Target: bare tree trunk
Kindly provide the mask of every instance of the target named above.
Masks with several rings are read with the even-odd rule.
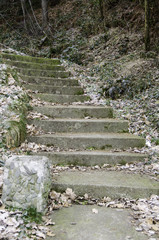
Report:
[[[34,13],[34,11],[32,5],[31,0],[29,0],[30,7],[34,18],[38,28],[41,30],[41,28]]]
[[[26,20],[26,0],[19,0],[21,1],[22,11],[23,11],[24,23],[25,29],[27,29]]]
[[[145,0],[145,51],[149,51],[150,49],[150,0]]]
[[[43,23],[43,29],[47,27],[48,21],[48,0],[41,0],[42,5],[42,9]]]
[[[104,13],[103,4],[103,0],[99,0],[99,5],[101,17],[102,21],[104,20]]]

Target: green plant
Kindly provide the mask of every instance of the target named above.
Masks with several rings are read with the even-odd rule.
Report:
[[[152,141],[153,143],[154,141],[155,145],[159,145],[159,138],[153,138]]]
[[[104,150],[108,148],[112,148],[112,145],[106,144],[108,145],[102,146],[101,145],[100,150]]]
[[[91,146],[93,147],[88,147],[87,149],[92,151],[97,149],[95,148],[97,147]]]
[[[124,160],[120,160],[119,164],[122,165],[126,165],[127,162],[123,159]]]
[[[36,211],[38,210],[34,207],[32,206],[28,208],[27,208],[25,212],[24,213],[23,217],[25,221],[25,223],[31,222],[35,222],[39,224],[42,222],[42,213]]]

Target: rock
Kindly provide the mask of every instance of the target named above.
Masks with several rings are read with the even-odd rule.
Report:
[[[114,86],[112,87],[108,90],[109,96],[113,99],[115,99],[117,91],[115,87]]]
[[[6,205],[18,208],[26,209],[29,207],[35,207],[39,213],[40,212],[44,211],[46,206],[47,200],[51,185],[51,180],[49,168],[49,160],[47,157],[39,156],[25,156],[13,156],[7,160],[4,169],[4,182],[2,196],[2,200],[4,203]]]

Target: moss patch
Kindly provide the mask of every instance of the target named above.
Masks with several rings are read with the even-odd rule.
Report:
[[[19,122],[15,121],[9,121],[7,122],[5,127],[7,128],[7,131],[4,136],[4,141],[7,147],[9,148],[13,147],[17,147],[20,146],[21,143],[25,140],[26,136],[26,123],[25,119],[21,118]]]

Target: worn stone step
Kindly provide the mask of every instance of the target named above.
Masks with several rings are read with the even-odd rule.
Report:
[[[37,120],[31,120],[27,123],[32,124],[33,124],[44,131],[45,133],[48,132],[77,132],[84,133],[99,132],[106,133],[110,132],[115,133],[119,133],[128,132],[128,121],[113,119],[70,119],[64,118],[66,119]]]
[[[40,70],[45,70],[60,71],[65,71],[65,68],[62,66],[58,65],[54,65],[39,63],[28,62],[20,61],[5,60],[5,62],[6,64],[20,68],[24,68]]]
[[[63,71],[59,71],[45,70],[29,69],[20,68],[16,68],[19,73],[23,75],[25,75],[37,77],[44,77],[59,78],[68,78],[70,76],[70,72]]]
[[[155,238],[150,238],[142,232],[137,232],[134,225],[132,223],[133,217],[132,219],[132,214],[131,210],[125,209],[117,209],[102,207],[95,205],[81,205],[73,205],[68,208],[61,208],[60,211],[52,211],[51,216],[52,221],[56,223],[54,226],[49,226],[55,235],[54,237],[47,236],[46,240],[90,240],[149,240],[158,240]],[[98,214],[93,213],[92,209],[97,209]]]
[[[53,178],[52,188],[58,192],[64,192],[67,188],[71,188],[76,194],[82,196],[86,193],[90,196],[92,196],[95,198],[101,198],[107,196],[114,198],[147,198],[154,194],[159,195],[159,183],[147,176],[136,174],[132,174],[124,172],[126,171],[121,172],[115,171],[92,171],[82,172],[77,170],[73,171],[62,172],[57,176]]]
[[[81,102],[88,101],[90,98],[88,96],[84,95],[68,95],[52,94],[36,93],[38,94],[33,94],[34,98],[38,98],[43,101],[57,103],[61,104],[64,103],[66,103]]]
[[[145,139],[142,138],[131,134],[125,134],[127,133],[122,134],[116,133],[57,133],[55,134],[48,134],[36,136],[32,136],[28,137],[28,141],[47,145],[48,146],[53,146],[58,147],[62,149],[68,149],[73,148],[71,149],[90,150],[88,149],[95,150],[102,150],[106,149],[119,148],[124,149],[132,147],[132,148],[137,147],[143,147],[145,144]]]
[[[18,55],[14,54],[2,53],[1,55],[0,53],[0,57],[3,59],[9,59],[15,61],[33,62],[34,63],[41,63],[45,64],[58,65],[60,64],[60,60],[58,59],[51,59],[45,58],[35,57]]]
[[[84,105],[86,106],[80,105],[74,105],[66,106],[60,105],[52,106],[47,105],[43,106],[37,106],[33,108],[33,111],[39,112],[50,117],[55,118],[83,118],[87,117],[94,118],[112,118],[113,116],[113,109],[110,107],[96,106],[88,105],[90,106]]]
[[[123,165],[127,163],[140,162],[144,161],[144,159],[148,156],[144,154],[143,154],[124,152],[118,152],[98,151],[64,151],[60,152],[41,152],[35,153],[35,155],[46,156],[49,158],[52,164],[62,165],[87,166],[96,166],[94,165],[102,166],[105,164],[114,165],[119,164]]]
[[[58,86],[58,83],[57,86],[51,86],[45,85],[45,82],[42,86],[42,83],[41,85],[33,84],[24,84],[23,86],[27,89],[29,89],[33,91],[37,91],[41,93],[49,93],[56,94],[73,95],[80,95],[84,94],[84,92],[82,88],[78,86],[66,86],[68,87],[62,86]]]
[[[33,76],[21,75],[22,80],[26,82],[26,83],[37,84],[42,84],[54,86],[62,86],[60,87],[67,86],[79,86],[78,80],[74,79],[60,78],[53,78],[39,77]]]

